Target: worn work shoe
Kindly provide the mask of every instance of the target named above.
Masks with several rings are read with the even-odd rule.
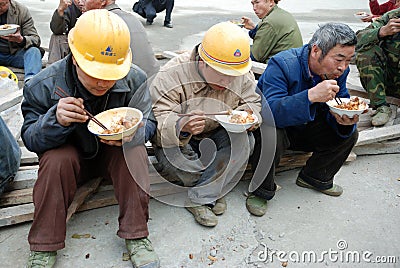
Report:
[[[164,22],[164,27],[171,28],[173,28],[173,24],[169,22]]]
[[[341,186],[334,184],[333,185],[331,188],[324,190],[319,189],[309,184],[303,180],[299,177],[298,177],[296,181],[296,184],[301,187],[313,189],[317,191],[321,192],[327,195],[334,196],[340,196],[343,192],[343,190]]]
[[[53,267],[56,261],[56,257],[57,253],[56,251],[45,252],[37,251],[31,251],[29,256],[27,265],[25,266],[28,268],[49,268]]]
[[[390,107],[385,105],[381,105],[383,106],[378,107],[376,111],[376,114],[372,117],[371,124],[374,126],[381,126],[387,123],[389,120],[392,112]]]
[[[125,239],[126,247],[130,256],[130,259],[132,263],[134,268],[156,268],[160,267],[160,262],[158,257],[154,250],[150,241],[148,238],[143,238],[139,239]]]
[[[226,210],[227,206],[226,201],[224,197],[221,198],[216,200],[216,204],[211,208],[212,212],[216,215],[222,215]]]
[[[218,220],[216,216],[208,206],[204,205],[200,206],[188,207],[186,207],[187,210],[192,213],[196,221],[201,225],[209,227],[213,227],[217,225],[218,224]]]
[[[267,208],[267,200],[250,193],[247,198],[246,201],[246,207],[249,212],[253,215],[262,217],[261,216],[265,215]]]

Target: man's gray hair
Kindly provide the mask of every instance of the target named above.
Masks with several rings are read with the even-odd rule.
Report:
[[[309,44],[309,51],[314,44],[319,47],[322,51],[322,58],[325,57],[330,50],[337,45],[350,46],[355,46],[357,42],[357,38],[355,33],[348,25],[341,23],[335,23],[331,22],[323,25],[319,27],[312,37],[308,44]]]

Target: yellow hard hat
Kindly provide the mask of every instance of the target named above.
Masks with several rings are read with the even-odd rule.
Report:
[[[77,21],[75,27],[70,30],[68,37],[68,41],[72,54],[80,68],[88,75],[98,79],[109,80],[117,80],[126,76],[130,69],[132,58],[132,54],[130,48],[130,35],[128,27],[124,21],[117,15],[104,9],[96,9],[85,12],[81,15]]]
[[[12,80],[17,84],[18,84],[18,79],[14,72],[9,69],[9,68],[2,66],[0,66],[0,77],[4,78],[8,78]]]
[[[198,52],[202,60],[206,62],[211,67],[221,73],[231,76],[239,76],[249,72],[251,67],[250,50],[250,45],[248,36],[244,33],[240,27],[230,22],[222,22],[211,27],[206,33],[201,43],[198,48]]]

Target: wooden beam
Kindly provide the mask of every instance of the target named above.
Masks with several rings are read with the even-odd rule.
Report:
[[[371,130],[364,130],[360,132],[359,133],[359,137],[357,142],[355,146],[359,146],[367,144],[369,144],[386,140],[393,139],[400,137],[400,125],[393,125],[391,126],[385,127],[375,128]]]
[[[389,154],[393,154],[400,153],[400,140],[392,140],[394,141],[389,141],[379,142],[368,144],[358,146],[353,148],[353,151],[358,155],[368,155]]]
[[[30,221],[33,219],[34,207],[33,203],[28,203],[30,204],[24,204],[22,205],[5,208],[0,209],[0,227],[5,226],[12,225],[28,221]]]
[[[33,202],[32,198],[33,188],[29,188],[27,189],[15,190],[10,192],[6,192],[1,195],[0,198],[0,207],[15,205],[20,204],[24,204]]]
[[[17,90],[19,91],[16,91],[6,95],[7,96],[0,97],[0,112],[5,110],[21,102],[21,101],[23,97],[23,91],[21,90]]]
[[[78,188],[75,194],[74,199],[68,209],[66,220],[67,223],[68,221],[71,217],[83,203],[87,197],[88,196],[97,190],[98,187],[103,179],[102,177],[98,177],[98,178],[93,179]]]

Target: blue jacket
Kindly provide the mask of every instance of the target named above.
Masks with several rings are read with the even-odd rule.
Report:
[[[329,107],[324,103],[311,103],[308,98],[308,90],[323,80],[318,76],[312,77],[308,65],[308,59],[309,53],[307,44],[302,47],[291,49],[281,52],[272,57],[269,61],[266,69],[259,79],[258,86],[265,97],[270,107],[274,117],[276,127],[281,128],[285,128],[289,127],[301,130],[302,126],[314,120],[317,114],[322,113],[328,122],[340,137],[347,138],[356,130],[356,124],[351,127],[338,124],[335,118],[329,112]],[[337,94],[338,97],[349,98],[349,94],[346,85],[346,80],[350,70],[348,67],[343,74],[336,80],[340,90]]]
[[[71,55],[51,65],[32,78],[24,87],[24,99],[21,107],[24,118],[21,135],[25,145],[30,151],[41,154],[48,150],[52,149],[67,143],[75,145],[81,152],[84,158],[91,158],[96,156],[100,145],[97,137],[88,131],[87,127],[87,123],[74,123],[67,127],[62,126],[57,122],[56,115],[57,104],[60,98],[55,92],[56,86],[58,86],[65,90],[70,96],[77,96],[77,90],[76,71],[72,65],[72,59]],[[126,77],[117,81],[115,85],[109,90],[109,93],[101,110],[95,111],[87,105],[85,105],[86,109],[94,115],[108,109],[119,107],[134,107],[142,111],[145,126],[138,129],[130,145],[144,144],[148,140],[154,135],[156,128],[156,122],[152,110],[150,94],[146,85],[146,74],[139,68],[135,65],[132,65],[130,70]]]

